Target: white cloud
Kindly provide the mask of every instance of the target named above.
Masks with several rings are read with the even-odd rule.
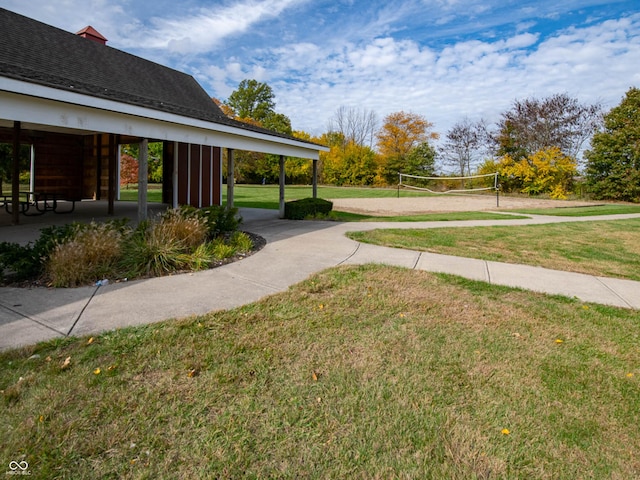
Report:
[[[168,49],[171,53],[184,54],[196,54],[206,52],[218,46],[222,40],[229,36],[244,33],[255,24],[266,19],[276,17],[289,7],[298,3],[299,0],[245,0],[225,7],[215,6],[201,8],[197,13],[178,15],[167,17],[152,17],[151,22],[151,27],[144,29],[134,38],[126,39],[127,46],[145,49]]]
[[[493,121],[518,98],[567,93],[584,102],[602,101],[609,107],[616,105],[630,86],[640,86],[640,13],[602,22],[603,9],[585,14],[581,25],[549,35],[544,18],[550,14],[561,20],[570,12],[597,4],[603,4],[605,0],[523,1],[511,8],[496,0],[406,0],[401,3],[370,0],[331,1],[325,0],[223,0],[207,3],[197,0],[177,4],[171,0],[110,0],[0,0],[1,6],[73,32],[91,23],[115,46],[194,75],[211,95],[225,100],[243,78],[268,82],[276,92],[277,110],[289,116],[295,128],[319,134],[325,130],[328,120],[341,105],[372,109],[381,117],[392,112],[402,110],[423,114],[441,134],[464,117]],[[630,0],[620,0],[629,10],[638,11]]]
[[[277,60],[266,68],[272,72],[279,109],[292,118],[295,127],[320,134],[337,108],[342,105],[362,107],[376,111],[380,117],[392,112],[401,110],[418,112],[436,124],[435,129],[442,133],[465,116],[475,119],[484,118],[493,123],[517,98],[542,97],[565,92],[587,103],[604,102],[607,107],[615,106],[630,86],[640,84],[640,73],[636,70],[640,62],[640,14],[616,21],[610,21],[580,29],[573,28],[542,41],[537,34],[523,33],[496,42],[466,41],[436,50],[405,40],[395,40],[389,37],[379,38],[363,45],[348,44],[341,51],[306,48],[314,53],[309,61],[293,49],[285,56],[281,51]],[[306,75],[286,76],[291,63],[299,64]]]

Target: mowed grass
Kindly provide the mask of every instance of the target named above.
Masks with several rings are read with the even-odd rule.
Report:
[[[564,207],[545,209],[531,209],[517,210],[517,213],[530,214],[577,217],[586,216],[612,215],[621,214],[631,214],[640,213],[640,205],[622,204],[604,204],[602,205],[584,207]]]
[[[279,209],[279,185],[252,185],[236,184],[234,188],[234,205],[238,207]],[[387,188],[347,187],[318,186],[318,196],[325,199],[338,198],[395,198],[398,194],[397,189]],[[311,197],[313,192],[312,186],[298,185],[285,185],[285,200],[288,201]],[[161,185],[149,185],[148,194],[148,202],[162,202]],[[137,201],[138,189],[133,185],[128,189],[122,188],[120,192],[120,199],[127,201]],[[400,197],[408,197],[425,196],[424,192],[406,191],[400,191]],[[224,202],[226,202],[227,194],[226,184],[222,184]]]
[[[601,276],[640,280],[640,218],[621,220],[579,222],[541,225],[422,229],[380,229],[369,231],[348,233],[349,237],[358,241],[380,245],[502,262],[524,264]]]
[[[478,220],[508,220],[530,218],[524,215],[506,215],[498,213],[486,212],[457,212],[439,213],[421,214],[401,216],[378,216],[364,215],[347,212],[333,211],[329,214],[332,220],[346,222],[416,222],[455,221]]]
[[[462,212],[438,213],[419,215],[385,217],[381,216],[361,215],[347,212],[333,211],[331,215],[331,220],[346,222],[371,221],[406,221],[410,222],[427,221],[484,220],[498,220],[520,218],[528,218],[525,216],[512,215],[508,216],[487,212]],[[234,207],[261,208],[276,210],[279,208],[279,185],[234,185]],[[395,198],[398,190],[390,188],[345,187],[318,186],[318,196],[325,199],[350,198]],[[307,198],[312,196],[312,186],[287,185],[285,189],[285,201]],[[161,189],[160,185],[151,185],[148,194],[148,201],[162,203]],[[124,201],[137,201],[138,190],[131,188],[121,190],[120,199]],[[429,194],[404,190],[400,192],[400,197],[407,197],[424,196]],[[226,202],[226,185],[223,185],[223,202]]]
[[[315,478],[516,479],[637,478],[640,474],[640,318],[635,311],[593,305],[425,272],[371,265],[334,268],[320,273],[282,293],[242,308],[193,318],[107,332],[92,338],[67,339],[0,354],[2,399],[0,457],[5,462],[27,460],[32,478],[155,478]]]

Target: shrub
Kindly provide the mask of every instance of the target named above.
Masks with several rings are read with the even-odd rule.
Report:
[[[244,232],[236,231],[231,237],[229,243],[236,248],[237,253],[247,253],[251,251],[254,247],[253,242],[249,235]]]
[[[184,268],[186,264],[184,244],[175,237],[172,230],[159,227],[160,223],[153,224],[147,221],[139,224],[137,229],[124,245],[121,266],[127,277],[148,276],[161,276]]]
[[[22,246],[16,243],[6,242],[0,243],[0,277],[3,282],[12,281],[21,281],[39,275],[41,271],[41,262],[31,246]]]
[[[233,207],[229,208],[225,206],[211,206],[200,210],[201,214],[206,220],[208,231],[208,238],[213,239],[223,234],[233,232],[237,230],[242,221],[242,217],[238,216],[238,207]]]
[[[165,238],[170,242],[174,241],[180,243],[187,249],[196,247],[204,242],[207,236],[208,228],[206,221],[193,207],[186,208],[185,207],[168,210],[161,215],[158,222],[154,223],[152,227],[157,230],[156,234],[160,237]]]
[[[65,242],[55,246],[46,264],[46,269],[53,286],[58,287],[70,287],[90,283],[96,280],[115,275],[116,267],[121,255],[121,248],[123,237],[123,231],[111,223],[92,223],[86,226],[76,225],[74,234]]]
[[[43,229],[39,238],[33,245],[22,246],[5,242],[0,244],[0,279],[6,282],[34,279],[46,274],[54,287],[68,287],[92,283],[98,279],[120,277],[161,276],[181,270],[200,270],[211,267],[213,263],[253,249],[253,242],[247,234],[237,231],[237,226],[242,220],[237,214],[237,208],[212,207],[200,210],[189,206],[167,211],[153,221],[141,222],[135,230],[128,228],[126,219],[100,224],[92,223],[87,225],[78,223]]]
[[[15,243],[6,242],[0,243],[0,277],[4,281],[20,281],[37,278],[44,273],[49,256],[56,246],[67,242],[82,226],[78,222],[60,226],[52,226],[41,229],[39,238],[33,244],[29,243],[25,247]],[[109,222],[116,228],[122,228],[123,222]]]
[[[223,238],[219,238],[211,242],[211,250],[216,261],[217,260],[224,260],[231,257],[235,255],[237,251],[235,246],[227,243],[225,241]]]
[[[197,246],[193,252],[185,258],[189,269],[197,271],[204,270],[210,268],[216,259],[212,244],[210,243],[202,243],[201,245]]]
[[[285,218],[288,219],[298,220],[303,219],[309,216],[315,216],[319,214],[328,215],[331,211],[333,206],[333,202],[318,198],[307,198],[285,203]]]

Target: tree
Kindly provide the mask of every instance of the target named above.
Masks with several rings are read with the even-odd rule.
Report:
[[[0,188],[2,185],[3,181],[10,181],[13,173],[13,145],[6,143],[0,143]],[[22,178],[24,174],[28,175],[30,172],[30,149],[29,145],[22,144],[20,147],[19,158],[19,163],[20,177]]]
[[[330,152],[327,153],[323,152],[320,153],[322,164],[322,177],[324,182],[339,185],[372,185],[374,181],[377,167],[376,156],[375,152],[370,148],[366,146],[358,145],[351,141],[344,144],[342,139],[338,138],[338,142],[330,146]]]
[[[375,112],[364,109],[352,108],[341,106],[330,120],[328,127],[328,131],[338,133],[344,138],[344,146],[350,143],[357,145],[372,147],[375,135],[378,125],[378,121]]]
[[[407,156],[404,173],[423,176],[433,176],[435,173],[435,168],[436,150],[429,142],[422,142],[411,150]]]
[[[137,159],[131,155],[126,153],[122,153],[120,160],[120,185],[128,187],[129,184],[138,184],[138,179],[139,165]]]
[[[527,158],[516,159],[507,154],[502,157],[496,166],[498,171],[503,179],[502,183],[504,188],[518,189],[522,193],[532,195],[547,194],[552,198],[565,199],[571,190],[573,178],[577,171],[577,165],[574,159],[566,155],[558,147],[553,147],[539,151]]]
[[[604,125],[603,130],[595,134],[591,142],[591,149],[585,153],[587,164],[586,173],[587,183],[596,198],[636,202],[640,202],[640,89],[632,87],[627,92],[620,104],[612,109],[604,117]]]
[[[246,79],[241,81],[237,89],[233,92],[225,103],[234,113],[236,117],[242,120],[246,118],[256,120],[262,123],[275,109],[274,94],[270,86],[253,79]]]
[[[417,114],[400,111],[388,115],[384,118],[382,129],[376,134],[378,150],[382,158],[381,174],[389,184],[395,183],[399,171],[406,173],[408,166],[407,161],[409,153],[419,145],[431,139],[438,139],[438,134],[430,131],[433,125],[422,116]]]
[[[274,112],[270,112],[262,121],[262,125],[261,126],[270,130],[287,135],[291,135],[292,133],[291,121],[286,115],[279,113]]]
[[[455,167],[460,176],[471,175],[472,169],[472,165],[476,163],[486,143],[488,132],[485,123],[482,121],[474,122],[467,118],[457,123],[447,132],[445,142],[441,149],[441,155],[447,165],[450,165]]]
[[[537,99],[515,100],[511,109],[503,113],[498,125],[498,131],[494,138],[494,147],[496,156],[502,156],[508,154],[516,160],[527,157],[540,151],[554,147],[558,148],[566,155],[577,159],[584,143],[595,131],[599,125],[601,108],[600,104],[590,105],[582,104],[576,99],[564,94],[556,94],[544,99]]]
[[[269,85],[253,80],[244,79],[226,102],[222,104],[213,98],[225,115],[231,118],[276,132],[288,135],[292,134],[291,120],[285,115],[274,111],[275,104],[273,91]],[[240,181],[255,183],[259,183],[265,180],[272,182],[279,178],[279,156],[247,151],[237,151],[235,156],[236,178]]]
[[[163,142],[148,142],[148,182],[153,183],[161,183],[163,176]],[[121,184],[136,183],[138,182],[137,175],[137,160],[139,157],[139,146],[138,142],[133,144],[122,144],[122,150],[121,163],[124,155],[128,155],[132,157],[136,163],[136,180],[124,182],[121,179]],[[124,167],[121,166],[121,175]]]

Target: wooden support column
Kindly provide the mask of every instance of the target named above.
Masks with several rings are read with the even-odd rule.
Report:
[[[115,134],[110,134],[109,137],[108,170],[108,215],[114,215],[114,206],[116,194],[116,181],[117,164],[118,160],[117,155],[117,146],[118,138]]]
[[[172,208],[177,208],[179,204],[178,198],[179,194],[179,142],[173,142],[173,165],[172,188],[173,193],[172,202]]]
[[[317,198],[317,191],[318,185],[317,181],[318,165],[318,161],[317,159],[313,159],[312,170],[312,196],[313,198]]]
[[[96,184],[95,196],[95,200],[101,200],[102,180],[102,134],[95,134],[94,137],[94,146],[96,153],[96,176],[95,180]]]
[[[139,154],[138,187],[138,223],[147,220],[147,198],[148,176],[148,139],[143,139],[139,144]]]
[[[227,208],[233,208],[234,204],[234,185],[235,181],[234,170],[234,149],[227,149],[227,203]]]
[[[19,172],[20,145],[21,123],[18,121],[14,121],[13,144],[13,158],[12,181],[12,225],[18,225],[19,223],[20,204],[19,201]]]
[[[280,155],[279,162],[279,218],[285,218],[285,157],[282,155]]]

